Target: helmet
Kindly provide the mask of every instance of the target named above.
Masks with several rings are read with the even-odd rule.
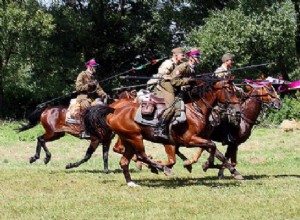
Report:
[[[228,60],[233,60],[234,59],[234,55],[230,53],[225,53],[222,57],[222,59],[221,59],[223,63],[227,61]]]

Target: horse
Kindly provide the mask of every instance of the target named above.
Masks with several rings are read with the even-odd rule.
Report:
[[[126,182],[129,187],[137,187],[139,185],[132,181],[129,169],[129,163],[135,152],[140,160],[152,167],[162,171],[167,175],[172,175],[173,173],[171,169],[166,166],[154,161],[147,156],[143,142],[144,139],[157,143],[161,143],[167,145],[205,148],[210,154],[207,163],[205,164],[206,168],[214,168],[214,158],[215,156],[222,161],[224,166],[232,173],[236,172],[236,170],[229,162],[228,164],[225,157],[221,152],[217,150],[215,143],[208,139],[202,138],[206,132],[205,128],[207,123],[208,117],[216,103],[228,101],[227,98],[236,103],[239,103],[239,99],[233,91],[232,86],[228,81],[214,81],[214,83],[208,83],[210,80],[197,80],[196,84],[193,89],[193,94],[189,99],[185,100],[186,115],[187,119],[184,123],[172,127],[168,140],[154,135],[154,127],[137,123],[135,121],[135,117],[140,104],[138,103],[131,102],[119,108],[115,108],[112,114],[109,111],[105,117],[107,125],[119,136],[120,140],[124,146],[125,150],[121,158],[120,163]]]
[[[36,126],[40,122],[44,129],[44,133],[37,137],[36,154],[30,158],[28,162],[33,163],[40,158],[41,148],[43,149],[46,155],[43,163],[48,164],[52,156],[46,145],[47,142],[54,141],[64,137],[67,132],[75,137],[79,138],[79,133],[70,129],[65,129],[65,123],[68,107],[61,105],[48,107],[46,106],[36,108],[29,116],[27,124],[24,124],[20,127],[16,129],[19,133],[30,129]],[[78,167],[83,163],[87,162],[91,157],[101,142],[102,146],[104,167],[103,172],[106,173],[110,173],[108,166],[108,154],[111,142],[114,136],[113,132],[108,127],[99,127],[98,122],[99,118],[96,118],[92,115],[101,115],[103,111],[107,110],[105,106],[98,108],[99,105],[88,107],[83,116],[86,128],[90,133],[91,135],[89,139],[90,143],[85,155],[83,159],[77,162],[67,164],[65,169],[70,169],[76,167]],[[109,105],[112,107],[120,106],[128,101],[133,100],[134,93],[126,90],[119,94],[119,100]]]
[[[249,93],[244,94],[245,99],[242,103],[241,108],[242,112],[241,119],[239,126],[228,129],[229,123],[222,121],[221,124],[215,127],[210,137],[213,141],[220,142],[224,145],[228,145],[225,155],[226,159],[231,161],[231,163],[235,168],[237,164],[237,156],[238,146],[245,142],[250,137],[252,130],[253,126],[257,124],[257,119],[264,106],[271,107],[275,109],[279,109],[282,107],[282,103],[274,88],[271,83],[265,83],[265,82],[260,85],[254,84],[248,84]],[[184,166],[190,166],[198,161],[203,151],[199,149],[192,159],[188,160],[184,155],[179,152],[177,155],[184,160]],[[224,167],[220,166],[218,176],[220,178],[224,178]],[[229,134],[232,138],[230,141],[227,137]],[[241,175],[239,179],[244,179]]]

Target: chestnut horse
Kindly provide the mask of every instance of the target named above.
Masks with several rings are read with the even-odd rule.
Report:
[[[275,109],[279,109],[282,107],[282,103],[271,83],[264,83],[261,85],[249,84],[250,88],[248,93],[244,95],[245,99],[242,104],[241,107],[242,112],[240,125],[230,129],[230,135],[233,137],[231,141],[226,138],[228,134],[228,122],[221,122],[221,124],[215,128],[210,136],[212,140],[223,143],[223,145],[228,145],[225,156],[228,160],[230,159],[232,165],[235,167],[237,163],[237,156],[238,146],[246,141],[250,137],[253,126],[257,123],[257,119],[264,106],[271,107]],[[192,159],[189,160],[180,153],[178,154],[184,161],[184,166],[189,166],[192,164],[197,162],[203,152],[202,149],[199,149]],[[221,166],[218,174],[219,178],[224,178],[224,168]],[[242,175],[238,178],[243,179]],[[225,128],[225,135],[220,135],[224,133]]]
[[[185,123],[180,124],[177,126],[173,126],[168,139],[164,139],[154,136],[154,127],[139,124],[134,120],[139,107],[139,103],[130,102],[119,108],[115,108],[114,113],[109,113],[106,117],[106,121],[109,126],[119,137],[125,148],[125,151],[120,161],[120,165],[122,169],[127,185],[131,187],[139,186],[133,182],[129,170],[129,163],[135,152],[140,160],[152,167],[162,171],[167,175],[171,175],[172,171],[166,166],[154,161],[147,156],[143,142],[144,139],[157,143],[161,143],[165,145],[171,145],[203,148],[208,151],[210,155],[206,164],[207,168],[214,168],[214,158],[215,156],[222,161],[225,167],[229,169],[232,174],[236,171],[232,164],[227,163],[225,156],[216,149],[215,143],[208,139],[202,138],[206,133],[206,126],[208,119],[208,117],[217,102],[223,102],[230,100],[235,103],[239,103],[239,99],[233,91],[233,86],[228,83],[228,81],[219,81],[209,85],[208,81],[201,81],[199,80],[193,90],[193,95],[185,101],[186,113],[187,119]]]
[[[41,136],[37,137],[37,142],[36,151],[35,155],[30,158],[30,163],[34,162],[40,158],[41,148],[43,149],[46,155],[44,159],[44,163],[47,164],[51,159],[51,154],[46,145],[46,142],[54,141],[59,139],[64,136],[66,132],[74,136],[79,138],[79,134],[69,129],[64,130],[65,120],[66,119],[67,107],[63,106],[52,106],[44,108],[39,108],[35,109],[35,111],[31,113],[28,119],[28,123],[15,130],[20,132],[28,130],[36,126],[40,121],[45,131]],[[104,106],[99,109],[97,105],[88,108],[84,114],[85,127],[90,133],[90,144],[83,159],[77,162],[66,165],[66,169],[68,169],[80,166],[83,163],[88,161],[99,145],[102,142],[103,148],[104,173],[109,173],[108,164],[108,154],[111,142],[114,135],[111,130],[107,127],[99,127],[100,121],[99,123],[100,118],[95,118],[94,115],[100,115],[109,110]],[[128,91],[124,91],[119,94],[119,100],[109,105],[112,107],[116,107],[120,106],[129,101],[134,99],[134,94]]]

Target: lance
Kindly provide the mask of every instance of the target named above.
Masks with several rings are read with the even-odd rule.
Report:
[[[73,97],[78,93],[75,92],[71,92],[73,93],[68,93],[70,94],[60,96],[47,101],[39,104],[38,103],[37,108],[43,109],[44,108],[50,104],[54,103],[61,100],[68,98],[72,98]]]
[[[168,58],[169,57],[162,57],[164,58],[157,59],[153,59],[148,62],[147,63],[137,67],[133,67],[132,69],[119,73],[113,76],[107,78],[100,81],[98,82],[100,83],[104,82],[113,78],[115,78],[119,76],[121,76],[127,73],[134,72],[138,71],[136,70],[141,70],[145,68],[150,65],[153,65],[159,62]]]
[[[138,85],[134,85],[125,87],[117,88],[112,89],[112,91],[118,91],[124,89],[130,89],[142,87],[145,87],[151,84],[140,84]]]
[[[165,78],[161,77],[154,77],[138,76],[122,76],[119,78],[126,79],[134,79],[138,80],[142,79],[143,81],[143,79],[148,80],[153,79],[157,79],[161,80]],[[220,81],[224,79],[216,78],[207,78],[201,77],[202,75],[197,76],[199,77],[190,77],[190,80],[196,80],[213,81]],[[157,82],[153,83],[151,83],[147,85],[157,84]]]
[[[218,73],[222,73],[227,72],[231,71],[229,72],[244,70],[251,69],[259,67],[267,66],[272,64],[276,64],[273,62],[269,63],[259,64],[254,65],[246,66],[238,68],[234,68],[227,70],[221,71],[216,72]],[[212,75],[216,73],[214,72],[210,72],[208,73],[204,73],[197,75],[196,76],[196,77],[208,75]]]

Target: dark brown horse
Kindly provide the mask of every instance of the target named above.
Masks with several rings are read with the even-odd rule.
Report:
[[[180,146],[204,148],[206,150],[210,153],[206,166],[208,168],[214,167],[214,158],[215,156],[222,161],[225,167],[229,169],[232,174],[236,171],[232,166],[232,165],[226,162],[226,158],[216,148],[216,146],[210,139],[201,138],[206,135],[206,126],[209,114],[211,113],[213,107],[219,102],[223,102],[228,101],[228,96],[234,103],[239,103],[239,99],[233,91],[232,86],[226,81],[216,82],[211,85],[205,81],[198,81],[197,86],[194,87],[194,95],[185,101],[187,120],[185,123],[172,127],[169,138],[168,140],[154,136],[154,128],[149,126],[139,124],[134,120],[140,104],[131,102],[120,108],[116,108],[114,112],[110,114],[106,117],[106,121],[110,128],[117,134],[125,147],[125,151],[120,161],[120,165],[123,171],[127,184],[133,187],[137,186],[132,180],[129,171],[129,163],[135,152],[140,160],[152,167],[162,171],[167,175],[171,175],[172,171],[166,166],[154,161],[147,156],[143,142],[144,139],[157,143]]]
[[[37,138],[37,142],[36,151],[35,155],[30,158],[30,163],[34,162],[40,158],[41,148],[43,149],[46,155],[44,159],[44,163],[47,164],[51,159],[51,154],[46,145],[46,142],[54,141],[59,139],[64,136],[66,132],[74,136],[79,138],[79,133],[75,128],[75,131],[69,128],[65,129],[65,122],[67,110],[67,106],[54,106],[50,107],[38,108],[33,112],[32,112],[28,119],[28,123],[24,125],[17,129],[20,132],[28,130],[36,126],[40,121],[45,131],[42,135]],[[91,133],[90,140],[90,144],[83,159],[77,162],[66,165],[66,169],[68,169],[80,166],[83,163],[88,161],[99,145],[102,142],[103,148],[104,173],[109,173],[108,164],[108,154],[111,142],[114,135],[109,128],[104,126],[100,128],[99,124],[104,124],[98,121],[101,120],[101,117],[95,117],[95,115],[101,115],[110,108],[103,106],[99,108],[99,104],[88,108],[84,114],[85,127]],[[119,100],[115,102],[110,105],[112,107],[117,107],[128,101],[133,100],[133,94],[127,91],[122,91],[119,96]]]
[[[223,145],[228,145],[225,156],[228,160],[230,159],[232,165],[235,167],[237,163],[237,156],[238,146],[246,141],[250,136],[254,125],[257,124],[257,119],[264,106],[271,107],[275,109],[280,109],[282,105],[281,101],[271,83],[265,83],[261,85],[252,84],[249,92],[245,95],[245,99],[242,104],[241,107],[242,112],[241,119],[239,126],[228,129],[231,125],[227,122],[221,122],[221,124],[215,128],[210,136],[212,140],[223,143]],[[192,164],[197,162],[201,155],[203,151],[199,149],[192,159],[188,160],[181,154],[177,154],[184,160],[184,166],[189,166]],[[218,174],[219,178],[224,178],[224,170],[221,166]],[[231,140],[227,138],[229,134],[232,137]],[[238,178],[243,179],[243,177],[241,176]]]

